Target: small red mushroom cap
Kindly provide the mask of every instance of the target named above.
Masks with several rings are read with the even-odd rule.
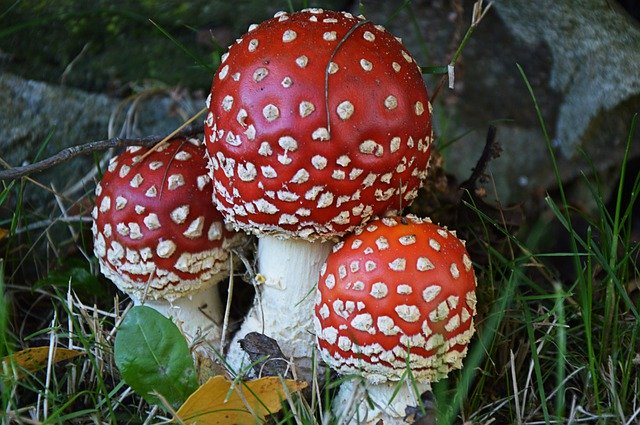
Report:
[[[205,123],[206,141],[215,188],[214,201],[227,220],[248,231],[314,239],[329,239],[351,231],[371,217],[404,207],[414,199],[426,173],[432,137],[430,104],[419,67],[400,41],[382,27],[348,13],[308,9],[290,14],[281,11],[274,18],[256,26],[229,48],[214,78],[208,104],[210,112]]]
[[[463,242],[456,237],[455,233],[424,219],[409,216],[377,219],[335,245],[322,270],[318,285],[315,326],[317,340],[323,359],[341,374],[359,373],[373,383],[400,380],[407,369],[407,356],[413,375],[420,382],[432,382],[445,377],[450,370],[460,368],[474,330],[473,317],[476,313],[475,274]]]
[[[93,219],[94,251],[99,261],[102,273],[111,280],[123,291],[139,299],[164,299],[171,300],[214,284],[229,275],[228,248],[239,241],[240,235],[226,229],[221,215],[211,203],[212,185],[208,173],[204,147],[195,139],[178,139],[153,152],[141,147],[130,147],[120,155],[112,159],[101,181],[96,188],[96,204],[92,213]]]

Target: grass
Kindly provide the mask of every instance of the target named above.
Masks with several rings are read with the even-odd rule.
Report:
[[[637,198],[640,191],[640,175],[629,181],[626,174],[632,140],[637,132],[637,115],[630,124],[625,156],[620,165],[620,179],[610,203],[603,201],[603,188],[596,175],[587,169],[583,178],[591,191],[596,209],[584,212],[568,202],[567,190],[561,180],[548,132],[532,87],[521,67],[519,72],[532,100],[557,181],[555,192],[547,197],[547,210],[515,230],[474,197],[465,197],[461,205],[444,205],[464,212],[471,219],[457,224],[472,250],[479,281],[477,331],[462,370],[433,385],[433,402],[423,405],[427,416],[436,417],[439,424],[476,423],[550,424],[555,423],[640,423],[640,247],[633,221],[638,215]],[[23,201],[26,192],[38,189],[33,182],[25,179],[3,184],[0,191],[0,205],[7,214],[0,224],[8,233],[0,242],[4,261],[0,261],[0,353],[4,358],[27,347],[59,347],[80,351],[84,355],[56,364],[50,354],[38,370],[24,370],[15,362],[4,362],[1,386],[2,423],[46,424],[71,423],[160,423],[172,419],[161,407],[148,405],[123,382],[113,360],[113,343],[116,329],[129,303],[109,287],[105,296],[95,297],[96,285],[109,285],[97,277],[95,259],[83,253],[91,252],[86,224],[82,220],[66,223],[58,221],[66,215],[65,208],[47,217]],[[331,400],[341,379],[327,374],[325,386],[315,381],[310,402],[290,394],[280,415],[271,419],[274,424],[297,424],[330,423]],[[567,248],[550,245],[549,241],[565,240]],[[29,230],[29,226],[44,219],[49,223]],[[74,202],[88,199],[88,193],[81,193]],[[439,146],[445,150],[453,141],[444,142]],[[74,265],[64,268],[71,256]],[[88,208],[79,214],[88,218]]]

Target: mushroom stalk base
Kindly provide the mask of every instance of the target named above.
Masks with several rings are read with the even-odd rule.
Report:
[[[415,421],[421,394],[432,389],[429,383],[415,383],[417,390],[417,394],[411,382],[388,382],[380,384],[372,384],[359,379],[346,380],[340,387],[339,391],[332,404],[333,414],[338,419],[337,423],[344,425],[410,424]]]
[[[143,304],[154,309],[167,317],[172,319],[185,336],[191,348],[198,352],[205,352],[213,360],[217,360],[213,353],[220,350],[222,314],[222,305],[217,286],[212,287],[178,298],[170,302],[164,299],[156,300],[146,300],[142,302],[134,297],[134,304],[139,305]]]
[[[254,303],[242,325],[230,344],[227,361],[234,372],[238,373],[251,363],[238,342],[248,333],[255,332],[264,334],[276,340],[287,360],[295,362],[298,379],[309,380],[316,349],[313,328],[313,320],[315,300],[315,291],[321,268],[333,246],[332,242],[312,242],[296,239],[280,239],[270,236],[264,236],[259,239],[257,255],[259,274],[256,280],[265,282],[258,286]]]

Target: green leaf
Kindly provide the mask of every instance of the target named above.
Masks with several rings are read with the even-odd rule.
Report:
[[[125,382],[149,403],[163,405],[156,395],[160,394],[172,407],[177,408],[197,389],[198,385],[194,363],[185,338],[173,322],[151,308],[143,306],[135,306],[128,312],[118,329],[114,346],[115,360]]]
[[[50,271],[46,277],[35,282],[34,287],[41,288],[52,286],[66,293],[69,284],[81,299],[91,299],[94,297],[100,300],[110,299],[107,287],[111,283],[104,282],[90,272],[89,265],[86,261],[76,258],[71,257],[64,260],[60,268]]]

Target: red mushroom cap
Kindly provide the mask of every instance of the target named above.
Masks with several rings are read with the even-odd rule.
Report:
[[[120,155],[112,159],[101,181],[96,188],[96,205],[93,210],[94,251],[99,260],[102,273],[116,284],[123,291],[139,299],[165,299],[170,300],[217,283],[229,273],[227,248],[238,241],[238,235],[226,229],[221,215],[211,204],[212,184],[208,173],[204,147],[196,139],[180,140],[173,141],[142,159],[149,150],[141,147],[130,147]]]
[[[214,79],[208,103],[210,112],[206,120],[205,131],[215,188],[214,200],[226,219],[237,227],[254,232],[274,232],[285,236],[328,239],[351,231],[371,217],[406,206],[415,198],[428,164],[432,136],[430,104],[419,67],[400,41],[382,27],[348,13],[308,9],[292,14],[281,12],[274,18],[252,27],[224,56]]]
[[[476,313],[475,276],[471,261],[462,242],[454,233],[429,221],[410,216],[373,220],[365,227],[336,245],[322,270],[318,285],[315,325],[318,343],[323,359],[341,373],[360,373],[373,383],[400,380],[407,367],[407,356],[413,374],[419,382],[432,382],[444,377],[451,369],[460,368],[470,339],[474,332],[473,317]]]

